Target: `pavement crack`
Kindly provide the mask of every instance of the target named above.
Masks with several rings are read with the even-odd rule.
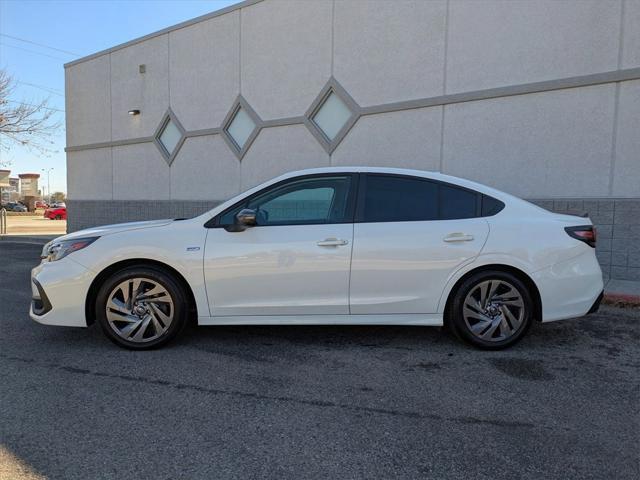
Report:
[[[0,354],[0,358],[8,360],[32,364],[45,368],[49,368],[76,375],[85,375],[171,388],[183,391],[190,391],[210,395],[223,396],[255,400],[278,401],[324,408],[336,408],[356,412],[424,420],[451,422],[461,424],[483,425],[510,428],[524,428],[528,429],[545,427],[533,423],[479,418],[461,416],[457,417],[406,410],[381,408],[349,404],[331,401],[312,399],[288,396],[269,395],[237,390],[230,390],[220,389],[145,377],[111,373],[63,365],[56,363],[42,363],[32,359]]]

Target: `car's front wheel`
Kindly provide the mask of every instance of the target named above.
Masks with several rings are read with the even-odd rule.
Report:
[[[511,273],[499,271],[483,271],[475,274],[465,280],[454,294],[447,316],[447,322],[455,334],[475,346],[485,349],[499,349],[511,346],[523,337],[531,325],[534,315],[534,304],[531,293],[525,284],[517,277]]]
[[[188,312],[188,298],[182,286],[170,275],[161,269],[145,266],[132,266],[115,273],[104,282],[97,295],[95,309],[96,318],[106,336],[117,345],[130,349],[141,350],[156,348],[167,343],[179,334],[186,323]]]

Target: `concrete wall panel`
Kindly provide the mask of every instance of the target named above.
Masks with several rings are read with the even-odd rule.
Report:
[[[441,118],[442,106],[390,113],[364,116],[359,119],[347,136],[333,153],[331,159],[333,165],[361,165],[412,168],[426,170],[439,170],[441,132]]]
[[[231,151],[220,135],[187,138],[171,167],[171,198],[183,200],[208,200],[223,201],[239,193],[240,185],[240,163],[235,155]]]
[[[130,145],[113,147],[113,183],[114,199],[121,200],[158,200],[170,198],[170,170],[168,165],[153,142]]]
[[[332,3],[328,1],[304,2],[293,0],[268,0],[243,9],[241,13],[241,86],[242,94],[261,117],[268,119],[303,115],[331,75],[331,25]]]
[[[153,135],[169,105],[168,70],[168,35],[162,35],[118,51],[111,53],[112,126],[113,140],[143,137]],[[140,115],[134,116],[127,115],[130,109],[137,109],[141,111]],[[145,64],[146,73],[139,73],[139,64]]]
[[[335,8],[334,41],[334,75],[358,102],[363,106],[439,95],[443,94],[443,68],[444,62],[446,1],[405,0],[389,2],[369,0],[336,1]]]
[[[623,40],[622,63],[621,68],[631,68],[640,66],[640,0],[625,0],[624,9]]]
[[[480,89],[609,71],[617,69],[620,26],[621,0],[540,0],[529,2],[519,2],[507,0],[491,0],[485,1],[459,0],[450,2],[447,65],[447,93]]]
[[[111,141],[111,109],[110,86],[110,55],[105,55],[76,65],[65,70],[66,112],[66,141],[68,146],[73,146]]]
[[[112,172],[113,168],[111,152],[111,147],[72,152],[67,153],[67,190],[69,199],[80,200],[86,199],[95,200],[109,200],[113,198],[113,190]]]
[[[219,127],[239,92],[239,10],[169,33],[170,51],[170,77],[171,107],[187,131]]]
[[[580,196],[587,194],[592,197],[608,195],[609,169],[611,157],[615,85],[603,85],[452,105],[445,108],[444,154],[443,172],[475,180],[519,196],[532,198]]]
[[[304,125],[293,125],[292,126],[268,128],[261,131],[241,163],[241,191],[245,190],[271,178],[293,170],[318,167],[327,167],[330,163],[329,156]]]
[[[612,195],[626,197],[640,197],[640,80],[629,82],[622,82],[620,86],[616,143],[616,155],[614,167],[613,188]]]

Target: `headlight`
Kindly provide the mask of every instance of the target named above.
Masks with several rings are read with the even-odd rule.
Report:
[[[54,241],[49,243],[44,246],[41,256],[44,260],[45,257],[49,262],[59,260],[74,252],[82,249],[88,246],[100,237],[85,237],[87,238],[70,239],[72,240]]]

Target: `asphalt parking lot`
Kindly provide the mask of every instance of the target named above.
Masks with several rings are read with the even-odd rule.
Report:
[[[103,338],[98,329],[72,329],[40,326],[28,319],[29,269],[37,263],[40,246],[0,242],[0,447],[6,479],[18,477],[80,479],[348,478],[633,479],[640,477],[640,311],[605,308],[599,313],[582,319],[538,326],[518,346],[503,352],[483,352],[466,347],[435,328],[401,327],[220,327],[190,328],[178,342],[157,352],[122,351]]]

